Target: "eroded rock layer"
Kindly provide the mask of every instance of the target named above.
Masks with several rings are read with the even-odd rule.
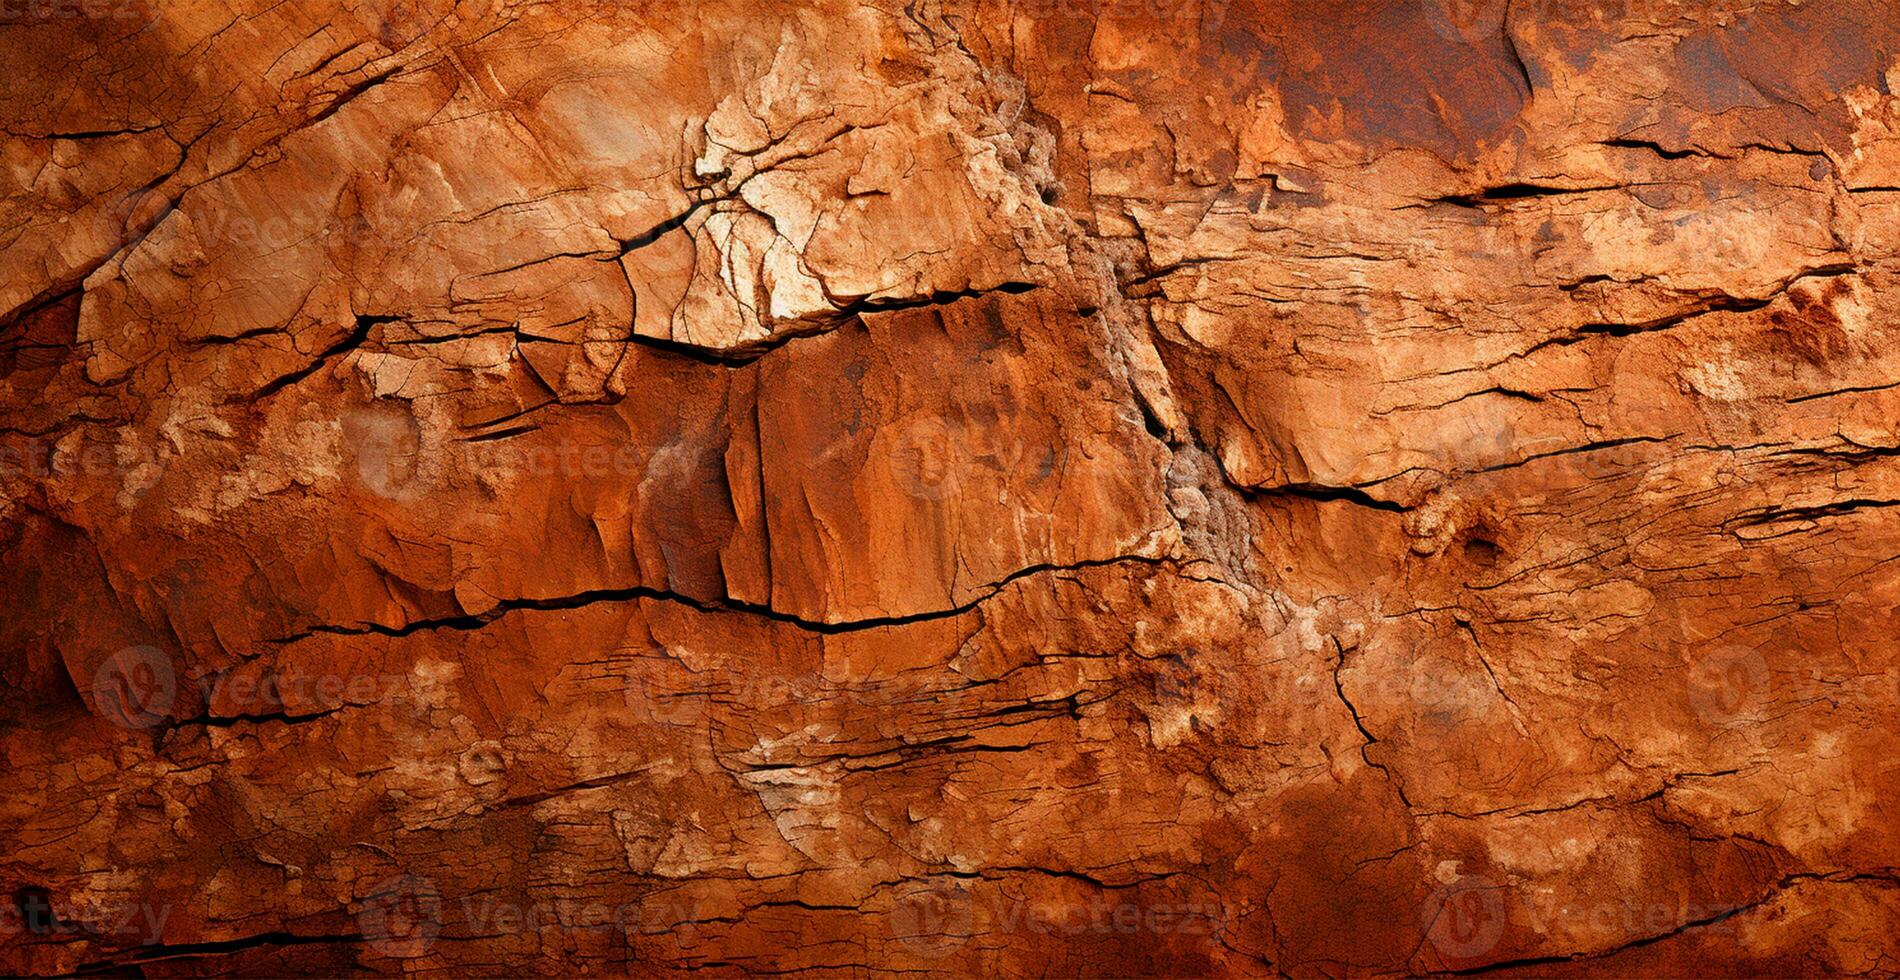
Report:
[[[0,22],[7,91],[0,154],[0,680],[0,861],[7,974],[929,973],[1002,975],[1879,974],[1900,972],[1900,523],[1900,13],[1889,0],[972,0],[636,3],[7,0]]]

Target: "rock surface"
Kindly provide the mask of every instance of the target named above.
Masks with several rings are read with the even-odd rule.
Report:
[[[1900,969],[1900,344],[1900,17],[1886,0],[1061,0],[623,3],[6,0],[0,32],[9,78],[0,153],[0,757],[0,884],[11,890],[0,973],[208,974],[821,972],[1018,975],[1893,974]]]

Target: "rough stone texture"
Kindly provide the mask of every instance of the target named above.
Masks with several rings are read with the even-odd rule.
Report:
[[[1900,525],[1900,99],[1900,12],[1890,0],[977,0],[631,3],[4,0],[5,138],[0,143],[0,681],[0,883],[12,891],[0,972],[199,974],[915,972],[1000,975],[1879,974],[1900,972]]]

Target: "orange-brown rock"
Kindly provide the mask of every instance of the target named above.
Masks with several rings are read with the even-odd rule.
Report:
[[[1900,14],[1889,0],[742,0],[534,3],[511,0],[0,0],[7,97],[0,151],[0,759],[0,973],[190,975],[757,973],[996,975],[1896,975],[1900,964],[1900,129]]]

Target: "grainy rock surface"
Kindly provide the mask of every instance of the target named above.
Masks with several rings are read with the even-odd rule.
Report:
[[[10,890],[0,972],[197,974],[802,972],[1022,975],[1877,974],[1900,972],[1900,345],[1900,13],[1890,0],[960,0],[599,2],[0,0],[6,95],[0,149],[0,883]]]

